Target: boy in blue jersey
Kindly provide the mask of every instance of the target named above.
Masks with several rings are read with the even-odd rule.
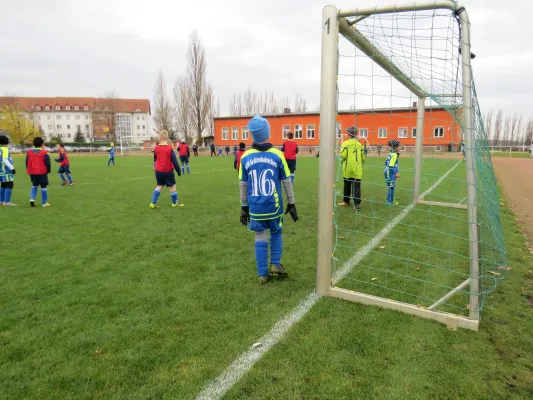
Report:
[[[4,207],[16,206],[16,204],[11,203],[12,190],[14,186],[14,176],[16,172],[13,163],[12,157],[8,148],[9,138],[4,135],[0,135],[0,204]]]
[[[114,165],[115,167],[115,148],[114,143],[111,143],[111,145],[108,149],[109,154],[108,167],[109,167],[112,162],[113,167]]]
[[[394,192],[396,184],[396,180],[400,177],[399,170],[399,158],[400,146],[401,144],[398,140],[394,139],[390,141],[389,140],[388,145],[392,148],[385,162],[385,166],[384,175],[387,187],[388,187],[387,204],[392,205],[398,205],[399,203],[394,200]]]
[[[282,247],[283,201],[281,191],[281,185],[285,189],[288,204],[284,214],[290,213],[292,219],[296,222],[298,217],[294,201],[294,194],[288,166],[282,153],[269,142],[270,128],[268,121],[260,116],[256,116],[248,122],[248,127],[253,139],[253,147],[242,155],[239,172],[240,186],[241,211],[240,222],[244,225],[248,225],[250,231],[255,232],[255,254],[259,280],[261,284],[267,283],[274,274],[280,277],[288,276],[286,271],[281,263]],[[270,231],[270,272],[268,258],[269,248],[267,231]]]

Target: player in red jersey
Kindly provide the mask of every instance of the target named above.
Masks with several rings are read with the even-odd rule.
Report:
[[[59,158],[54,160],[60,164],[58,172],[59,175],[62,180],[62,186],[69,185],[74,187],[74,183],[71,176],[70,168],[70,164],[67,153],[65,149],[63,144],[58,144],[57,147],[59,154]],[[65,177],[66,174],[66,179]]]
[[[296,168],[296,156],[299,151],[298,146],[294,140],[293,141],[294,135],[292,132],[288,132],[288,140],[283,143],[281,149],[287,162],[290,172],[290,178],[293,185],[294,183],[294,176]]]
[[[153,209],[157,208],[157,202],[163,186],[169,187],[172,203],[172,207],[183,207],[183,204],[178,202],[178,196],[176,188],[176,184],[174,170],[181,176],[180,168],[172,145],[168,143],[169,137],[167,131],[163,130],[159,132],[159,142],[154,149],[154,167],[157,186],[153,193],[152,201],[149,208]]]
[[[239,172],[241,158],[245,151],[245,143],[241,142],[239,143],[239,147],[235,154],[234,164],[234,168]]]
[[[35,199],[37,195],[37,191],[39,186],[41,187],[42,203],[42,207],[50,207],[50,204],[46,201],[48,200],[47,185],[49,184],[48,179],[48,175],[51,171],[51,167],[50,158],[47,150],[43,149],[44,141],[40,136],[33,139],[33,148],[28,151],[26,157],[26,167],[27,173],[30,177],[32,184],[30,199],[30,203],[31,207],[35,207]]]
[[[185,172],[185,165],[187,169],[187,173],[190,174],[190,168],[189,164],[190,150],[188,145],[185,141],[183,138],[178,146],[178,151],[181,164],[181,171],[183,175]]]

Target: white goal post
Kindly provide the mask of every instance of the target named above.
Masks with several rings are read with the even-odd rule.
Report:
[[[462,69],[462,125],[465,141],[470,144],[474,143],[471,68],[470,22],[465,8],[450,0],[425,1],[402,5],[396,5],[348,10],[339,10],[333,6],[326,6],[323,11],[322,32],[320,126],[321,138],[320,143],[318,213],[318,234],[316,290],[319,295],[340,298],[365,304],[375,305],[438,321],[453,326],[477,331],[480,319],[480,306],[479,237],[477,215],[475,166],[474,152],[475,146],[471,145],[466,150],[465,157],[467,174],[467,205],[428,202],[421,198],[420,185],[424,123],[424,115],[426,99],[436,96],[452,96],[445,93],[429,93],[410,78],[357,29],[357,24],[368,17],[380,14],[385,14],[434,10],[438,9],[449,10],[454,13],[460,24],[460,57]],[[423,308],[410,304],[335,287],[332,283],[332,262],[334,227],[332,212],[334,205],[334,197],[332,193],[335,183],[335,156],[337,112],[338,42],[340,34],[369,57],[418,98],[417,107],[417,129],[412,204],[426,204],[467,209],[468,217],[469,263],[470,277],[431,306]],[[469,295],[468,317],[437,311],[436,307],[460,290],[467,287]]]

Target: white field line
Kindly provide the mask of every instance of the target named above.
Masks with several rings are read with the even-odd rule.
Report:
[[[154,178],[153,174],[152,176],[148,176],[129,178],[118,180],[107,180],[98,182],[94,182],[82,183],[76,185],[78,186],[83,186],[100,184],[107,183],[115,183],[119,182],[132,181],[148,179],[152,179]],[[226,168],[224,169],[216,169],[196,172],[192,172],[191,175],[194,174],[201,174],[208,173],[225,171],[232,170],[232,168]],[[178,180],[177,183],[179,182]]]
[[[221,399],[254,365],[258,361],[275,345],[279,342],[285,333],[304,317],[319,300],[319,296],[315,293],[311,291],[304,300],[289,313],[277,322],[271,330],[257,341],[252,347],[240,355],[223,373],[206,385],[196,398],[196,400],[212,400]],[[337,283],[341,279],[380,243],[380,241],[414,208],[414,204],[410,204],[388,224],[373,238],[362,248],[334,275],[333,284]],[[429,195],[461,162],[459,162],[442,176],[426,191],[421,196]]]

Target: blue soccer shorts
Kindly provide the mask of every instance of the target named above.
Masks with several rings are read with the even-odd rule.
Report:
[[[250,220],[248,227],[249,230],[256,233],[261,233],[270,230],[271,233],[276,233],[282,229],[283,221],[283,215],[280,216],[273,219],[265,220]]]
[[[173,171],[169,172],[162,172],[156,171],[155,174],[157,185],[158,186],[162,186],[171,187],[175,185],[176,183],[175,176]]]

